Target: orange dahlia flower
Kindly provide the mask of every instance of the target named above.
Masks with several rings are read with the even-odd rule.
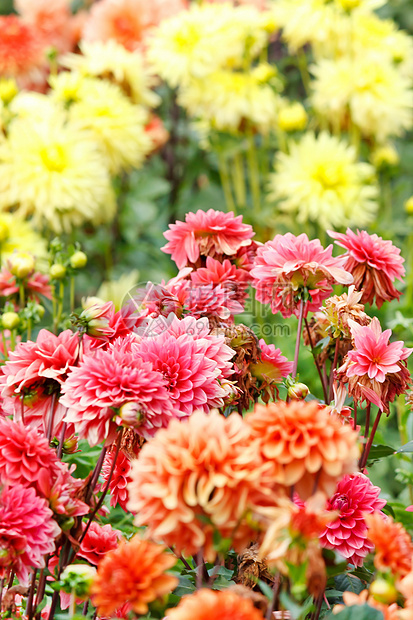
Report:
[[[163,540],[169,547],[174,545],[177,552],[191,555],[202,549],[207,561],[213,561],[216,555],[213,543],[214,532],[219,532],[222,537],[232,539],[235,549],[247,547],[254,533],[244,518],[248,512],[267,500],[273,502],[273,492],[263,484],[265,467],[268,471],[271,466],[263,465],[259,452],[251,439],[251,429],[237,413],[225,418],[215,411],[209,414],[198,411],[186,420],[172,420],[168,428],[159,430],[153,439],[143,446],[138,459],[133,461],[130,476],[128,509],[136,514],[135,525],[148,525],[148,536]]]
[[[135,536],[128,542],[122,540],[117,548],[107,553],[100,563],[91,590],[93,604],[98,607],[98,616],[109,616],[127,602],[137,614],[146,614],[148,610],[148,604],[170,592],[177,586],[178,582],[177,578],[164,572],[176,564],[176,557],[165,553],[165,547],[140,538]]]
[[[215,591],[207,589],[201,589],[194,594],[183,597],[178,606],[167,611],[167,620],[235,620],[263,620],[263,616],[259,610],[255,608],[251,600],[246,598],[241,597],[229,590],[219,591]]]
[[[368,590],[364,590],[358,594],[347,591],[343,593],[343,599],[344,605],[336,605],[333,609],[333,614],[337,614],[344,610],[347,607],[366,605],[366,604],[382,612],[384,620],[411,620],[411,616],[405,615],[408,610],[404,610],[395,603],[388,605],[379,602],[369,595]]]
[[[390,570],[395,575],[399,577],[404,577],[412,570],[413,550],[413,544],[410,536],[401,524],[393,521],[391,517],[384,518],[379,513],[365,514],[365,518],[368,528],[368,537],[375,546],[375,551],[374,564],[377,570],[386,572]]]
[[[337,481],[347,473],[355,471],[358,449],[356,444],[357,434],[349,425],[343,425],[339,417],[331,412],[331,408],[321,406],[316,402],[294,401],[287,403],[280,401],[266,406],[257,405],[252,413],[247,416],[246,420],[252,430],[253,437],[258,440],[261,453],[264,460],[272,464],[271,474],[275,483],[287,487],[293,487],[303,500],[312,495],[316,488],[331,496],[334,492]]]

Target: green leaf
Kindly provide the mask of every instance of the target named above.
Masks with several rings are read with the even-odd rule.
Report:
[[[335,581],[336,589],[342,593],[345,591],[349,591],[358,594],[365,588],[364,584],[359,578],[352,575],[346,574],[342,574],[335,577]]]
[[[270,602],[273,600],[273,591],[270,585],[260,579],[258,579],[258,584],[262,592]]]
[[[339,620],[383,620],[384,618],[382,612],[367,605],[354,605],[346,608],[342,611],[337,614],[329,614],[328,618]]]
[[[369,453],[368,464],[369,466],[376,461],[381,459],[395,454],[395,449],[390,446],[384,445],[378,444],[380,445],[372,445]]]
[[[395,452],[397,453],[413,453],[413,440],[411,441],[410,441],[401,447]]]
[[[309,597],[304,603],[303,605],[300,605],[289,596],[287,592],[283,591],[280,594],[280,601],[285,609],[289,611],[293,620],[300,620],[305,618],[310,610],[313,606],[313,598]]]

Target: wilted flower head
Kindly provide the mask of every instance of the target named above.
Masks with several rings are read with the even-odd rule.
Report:
[[[53,519],[53,515],[47,504],[46,500],[37,496],[34,488],[27,488],[19,484],[15,484],[11,486],[4,486],[0,493],[0,577],[7,576],[12,569],[20,581],[27,584],[30,568],[44,568],[44,555],[53,552],[55,547],[54,540],[61,530]]]
[[[254,277],[253,285],[257,292],[257,299],[262,303],[270,303],[273,314],[280,311],[284,317],[288,317],[299,312],[299,302],[305,289],[309,291],[312,301],[305,300],[305,315],[310,311],[315,311],[320,308],[322,300],[329,296],[332,290],[331,285],[336,283],[351,284],[353,280],[352,276],[342,268],[345,261],[340,257],[335,259],[332,255],[332,246],[323,249],[319,240],[309,240],[305,232],[297,237],[290,233],[283,235],[276,235],[274,239],[258,248],[254,266],[250,274]]]
[[[182,598],[177,607],[167,610],[167,620],[174,620],[212,620],[235,620],[263,620],[263,616],[261,612],[255,608],[252,601],[246,598],[239,596],[230,590],[217,591],[208,589],[202,589],[195,593]]]
[[[360,301],[363,293],[355,290],[355,286],[353,285],[348,288],[348,293],[344,293],[339,296],[334,296],[326,299],[324,304],[323,313],[326,317],[329,323],[329,328],[333,338],[351,338],[350,327],[348,321],[350,319],[364,326],[368,324],[371,319],[364,311],[364,306]]]
[[[185,421],[172,421],[167,429],[158,432],[154,438],[143,446],[138,459],[133,461],[131,475],[132,481],[128,486],[130,498],[128,509],[136,514],[135,523],[148,525],[148,534],[174,547],[178,553],[192,554],[202,549],[208,561],[213,561],[216,555],[214,544],[214,532],[218,532],[222,537],[231,539],[236,549],[248,544],[252,535],[249,525],[243,520],[247,511],[271,493],[261,480],[263,467],[249,428],[238,414],[233,414],[226,418],[213,411],[210,415],[197,411]]]
[[[164,547],[149,541],[140,539],[137,534],[129,541],[122,540],[116,549],[109,551],[99,563],[97,573],[91,588],[93,605],[97,606],[99,615],[110,615],[128,601],[134,612],[140,615],[146,614],[148,610],[148,604],[170,592],[178,585],[178,579],[174,576],[169,575],[165,572],[177,562],[176,558],[171,554],[167,554]]]
[[[395,278],[401,280],[405,274],[405,270],[403,266],[404,259],[400,256],[400,249],[394,246],[390,240],[384,240],[375,234],[370,235],[364,230],[355,233],[348,228],[345,234],[328,231],[329,235],[336,240],[337,245],[345,248],[348,252],[343,256],[346,258],[345,267],[353,276],[356,289],[362,292],[361,302],[373,304],[375,298],[379,309],[384,301],[389,301],[400,298],[401,293],[397,291],[394,285]]]
[[[327,509],[338,512],[338,517],[326,525],[326,529],[321,533],[320,542],[324,547],[336,550],[352,564],[357,567],[362,565],[365,557],[374,548],[368,537],[367,527],[364,515],[381,510],[387,501],[379,499],[380,488],[372,485],[369,479],[362,474],[353,474],[344,476],[337,485],[335,493],[327,500]]]
[[[258,343],[260,351],[258,361],[250,365],[251,372],[255,377],[260,378],[270,383],[279,383],[292,372],[293,362],[288,361],[286,357],[282,355],[281,350],[272,344],[267,344],[264,339],[260,339]]]
[[[355,468],[358,451],[356,443],[357,434],[347,425],[343,425],[340,419],[330,412],[330,408],[321,406],[317,402],[295,401],[288,403],[281,401],[264,406],[257,404],[253,412],[247,415],[246,422],[251,428],[253,438],[258,441],[258,448],[264,460],[271,465],[270,476],[275,484],[288,488],[293,487],[302,499],[307,499],[317,488],[329,495],[333,493],[337,482],[344,474],[352,472]]]
[[[254,235],[252,227],[242,223],[242,216],[235,217],[232,212],[227,213],[210,209],[206,212],[199,210],[195,213],[186,213],[185,222],[177,222],[169,226],[170,230],[165,232],[164,235],[168,242],[161,250],[171,255],[171,259],[175,261],[180,270],[189,264],[197,264],[200,257],[210,256],[214,258],[222,258],[234,256],[240,248],[251,244],[251,239]]]
[[[337,371],[338,380],[348,384],[349,394],[359,401],[369,400],[363,387],[373,390],[381,402],[384,411],[389,412],[389,402],[393,402],[396,396],[405,392],[411,381],[406,362],[413,350],[403,347],[404,343],[400,341],[389,343],[391,330],[382,331],[379,320],[375,316],[369,325],[363,327],[350,318],[348,322],[353,338],[354,348],[348,352],[341,367]]]
[[[374,564],[377,570],[384,572],[390,571],[395,577],[403,577],[409,573],[412,569],[413,551],[413,544],[410,536],[401,524],[394,521],[391,517],[378,514],[365,515],[368,528],[368,535],[375,548]]]

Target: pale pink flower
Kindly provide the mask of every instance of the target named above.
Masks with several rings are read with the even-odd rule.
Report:
[[[170,230],[165,232],[164,235],[168,242],[161,250],[170,255],[180,269],[190,264],[195,265],[201,256],[222,257],[230,257],[235,256],[239,249],[251,245],[251,239],[254,235],[252,227],[242,222],[242,216],[235,217],[232,212],[228,213],[211,209],[205,212],[199,209],[196,213],[186,213],[185,222],[177,222],[169,226]]]
[[[368,539],[367,526],[364,515],[370,513],[381,510],[387,502],[379,498],[380,488],[373,485],[367,476],[359,473],[345,476],[337,485],[335,494],[327,502],[326,510],[338,511],[338,517],[326,525],[326,528],[319,540],[323,546],[337,551],[356,567],[361,566],[367,554],[373,550],[374,546]]]
[[[348,322],[353,338],[354,348],[348,352],[341,367],[337,370],[337,376],[340,381],[349,384],[349,393],[357,400],[372,400],[365,388],[372,390],[377,394],[383,406],[384,410],[388,412],[388,403],[393,401],[396,396],[405,392],[411,381],[406,362],[413,350],[404,347],[403,341],[390,342],[391,330],[382,331],[379,320],[375,316],[369,325],[363,327],[349,318]]]
[[[106,554],[109,551],[117,548],[119,541],[122,537],[122,533],[118,530],[111,528],[113,527],[109,524],[101,526],[94,521],[91,524],[81,545],[77,555],[82,558],[86,559],[91,564],[97,566],[101,560]],[[87,526],[83,523],[83,530]]]
[[[0,494],[0,576],[4,578],[12,569],[16,574],[17,578],[24,584],[28,583],[29,569],[34,568],[44,568],[44,555],[53,552],[55,548],[54,540],[60,532],[60,528],[53,519],[53,515],[47,504],[46,500],[37,496],[35,490],[17,484],[9,487],[5,485]]]
[[[83,38],[88,41],[106,41],[113,39],[131,51],[142,47],[150,29],[157,25],[164,19],[171,17],[180,11],[187,8],[187,0],[144,0],[103,0],[93,5],[84,27]]]
[[[0,387],[5,413],[14,415],[14,420],[19,420],[30,426],[47,431],[53,403],[55,407],[53,427],[53,434],[57,435],[60,431],[65,411],[64,407],[58,402],[53,400],[59,397],[61,387],[67,376],[70,366],[74,364],[77,358],[79,349],[79,337],[69,330],[65,330],[57,336],[45,329],[41,329],[35,342],[29,341],[18,344],[14,351],[10,352],[9,359],[1,368]]]
[[[152,436],[158,428],[166,426],[172,417],[179,415],[171,403],[167,388],[168,380],[140,355],[139,344],[131,339],[119,339],[106,350],[98,349],[93,357],[86,355],[78,367],[74,367],[64,385],[61,403],[68,408],[66,420],[73,423],[80,437],[87,439],[92,446],[104,440],[108,443],[113,441],[118,424],[115,419],[117,410],[128,402],[136,403],[140,413],[140,420],[136,420],[136,431],[146,437]]]
[[[286,357],[282,355],[281,350],[272,344],[267,345],[263,338],[259,340],[260,354],[260,360],[257,362],[250,365],[251,372],[253,376],[263,379],[270,383],[278,383],[282,381],[282,378],[286,377],[292,372],[293,366],[293,362],[288,361]]]
[[[46,46],[55,48],[61,53],[69,51],[72,49],[74,42],[73,31],[68,27],[71,17],[70,0],[42,0],[15,0],[15,7],[22,17],[23,21],[35,29],[42,37]]]
[[[348,285],[352,283],[353,277],[343,267],[346,260],[342,257],[336,258],[332,257],[332,245],[324,249],[318,239],[309,240],[305,232],[297,237],[290,233],[283,235],[276,235],[274,239],[258,248],[254,267],[251,272],[254,279],[253,285],[257,292],[256,297],[261,303],[270,304],[273,313],[280,312],[285,318],[294,314],[298,315],[300,298],[305,288],[310,292],[311,300],[306,300],[304,313],[319,311],[323,299],[327,298],[332,291],[332,284],[339,283]]]
[[[377,306],[379,309],[384,301],[389,301],[400,298],[401,292],[395,289],[394,283],[395,279],[401,280],[405,274],[405,270],[403,266],[404,259],[400,256],[400,249],[393,245],[390,240],[384,240],[375,234],[370,235],[364,230],[355,233],[348,228],[345,234],[329,231],[329,235],[336,240],[336,244],[347,249],[347,253],[343,255],[346,259],[345,269],[353,275],[355,288],[363,292],[360,302],[373,304],[375,297]]]

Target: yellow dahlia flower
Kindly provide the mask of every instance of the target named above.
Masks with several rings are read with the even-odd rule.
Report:
[[[345,142],[324,132],[317,136],[309,132],[298,143],[290,142],[290,154],[280,153],[276,157],[275,172],[270,175],[269,188],[269,199],[277,201],[280,209],[293,215],[301,223],[309,221],[318,223],[322,227],[364,226],[373,220],[378,206],[377,200],[378,191],[374,178],[374,169],[370,164],[358,162],[355,150]]]
[[[188,11],[183,11],[176,16],[161,23],[149,44],[148,57],[156,72],[172,87],[188,84],[192,78],[200,79],[222,68],[241,67],[247,57],[255,58],[268,42],[270,33],[275,30],[275,26],[272,13],[268,11],[261,12],[252,6],[243,6],[235,7],[230,4],[206,4],[201,5],[193,4]]]
[[[413,93],[410,80],[403,76],[390,62],[380,61],[373,55],[362,55],[354,58],[345,57],[334,60],[322,59],[311,68],[315,78],[312,84],[313,89],[312,102],[316,111],[333,125],[345,126],[349,112],[353,122],[365,137],[373,137],[379,142],[385,142],[389,136],[399,136],[413,125]]]
[[[151,107],[156,107],[160,102],[160,98],[151,88],[157,83],[146,67],[141,53],[127,51],[124,46],[112,39],[105,42],[93,42],[81,41],[80,46],[81,54],[68,54],[61,59],[61,64],[69,69],[80,72],[84,76],[103,77],[114,81],[131,97],[134,103],[140,104]]]
[[[258,66],[255,70],[248,72],[241,72],[226,70],[218,70],[207,77],[207,88],[204,80],[192,80],[188,86],[183,89],[179,97],[179,103],[193,116],[207,121],[211,128],[223,131],[236,131],[246,121],[259,131],[266,134],[275,123],[279,98],[272,85],[261,81],[262,67]],[[274,85],[278,84],[277,78]]]
[[[58,233],[67,231],[88,221],[97,224],[110,219],[114,215],[115,201],[105,160],[92,135],[72,122],[64,122],[56,116],[45,117],[41,120],[25,118],[15,120],[10,124],[8,139],[0,143],[0,177],[3,181],[0,196],[0,208],[5,209],[16,208],[18,214],[24,217],[32,215],[35,226],[46,226]]]
[[[53,117],[57,119],[63,119],[65,115],[63,108],[57,104],[49,97],[47,95],[35,92],[21,91],[13,100],[9,106],[12,113],[20,118],[26,118],[32,120],[36,120],[40,121],[45,118]]]
[[[51,89],[49,93],[51,99],[57,103],[64,104],[66,108],[71,104],[79,100],[81,96],[82,88],[86,79],[84,75],[76,71],[63,71],[55,75],[51,75],[49,78],[49,82]]]
[[[145,131],[145,125],[148,119],[147,111],[140,106],[132,104],[116,84],[95,78],[87,78],[81,85],[77,100],[69,109],[70,118],[83,128],[91,131],[104,152],[110,172],[116,174],[125,169],[141,167],[147,154],[152,150],[152,142],[149,136]]]
[[[22,252],[29,252],[36,257],[36,266],[46,268],[47,264],[47,245],[45,239],[40,236],[32,227],[30,223],[14,214],[4,213],[0,213],[0,252],[2,261],[7,261],[15,251]]]

